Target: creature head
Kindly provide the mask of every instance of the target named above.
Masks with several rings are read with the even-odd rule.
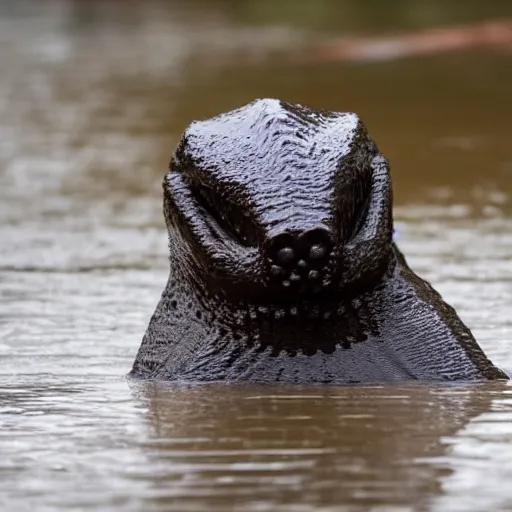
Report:
[[[208,120],[192,123],[185,132],[173,158],[164,182],[164,209],[170,237],[171,262],[202,288],[235,300],[249,300],[256,302],[288,303],[303,300],[335,299],[358,287],[374,283],[387,267],[392,241],[391,185],[387,164],[356,114],[313,110],[299,105],[264,99]]]

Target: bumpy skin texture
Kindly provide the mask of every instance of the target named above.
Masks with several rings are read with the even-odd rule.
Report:
[[[412,379],[435,380],[464,380],[507,379],[506,375],[489,361],[457,314],[428,283],[413,274],[393,241],[392,192],[388,166],[356,114],[312,110],[303,106],[265,99],[206,121],[192,123],[183,135],[164,181],[164,213],[169,234],[171,267],[169,280],[142,342],[131,373],[132,377],[166,380],[278,382],[297,383],[365,383]]]

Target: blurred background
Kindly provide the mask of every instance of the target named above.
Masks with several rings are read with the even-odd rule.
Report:
[[[401,507],[427,502],[441,510],[511,510],[511,398],[484,392],[470,399],[403,391],[397,403],[381,392],[368,412],[366,390],[360,399],[341,389],[344,407],[329,409],[335,417],[319,417],[325,395],[300,401],[282,411],[274,401],[259,416],[230,425],[223,421],[248,408],[244,393],[200,391],[137,401],[123,382],[168,275],[167,237],[161,207],[161,182],[180,134],[192,120],[209,117],[261,97],[273,97],[326,109],[357,112],[390,163],[394,184],[398,242],[413,269],[432,282],[458,311],[494,362],[512,370],[512,98],[512,1],[497,0],[0,0],[0,406],[5,414],[0,425],[0,508],[7,510],[57,510],[101,505],[101,510],[165,510],[227,509],[236,502],[247,510],[292,510],[284,505],[302,503],[304,511],[342,501],[377,511],[380,503]],[[320,452],[298,450],[314,430]],[[182,402],[187,413],[177,426],[169,413]],[[340,434],[347,402],[354,422]],[[384,442],[396,456],[374,460]],[[430,413],[420,422],[409,401]],[[268,410],[275,412],[275,430],[269,429]],[[477,427],[463,427],[470,417],[478,417]],[[222,465],[227,447],[234,465]],[[437,423],[439,410],[449,411],[448,418]],[[411,432],[403,445],[402,430]]]
[[[465,203],[473,210],[488,205],[501,209],[512,184],[512,159],[510,148],[512,101],[512,4],[498,0],[416,0],[412,1],[300,0],[44,0],[3,0],[0,4],[0,113],[1,125],[0,158],[2,203],[9,200],[12,213],[20,197],[33,197],[36,190],[58,189],[88,209],[92,198],[120,206],[138,195],[154,192],[156,199],[150,203],[158,209],[159,183],[178,137],[191,120],[208,117],[248,102],[257,97],[275,97],[312,106],[359,113],[392,165],[397,204],[442,201]],[[40,198],[29,206],[40,214],[47,210]]]

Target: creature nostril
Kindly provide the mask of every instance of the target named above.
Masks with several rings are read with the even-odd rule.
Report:
[[[283,232],[267,240],[264,249],[268,258],[270,276],[283,287],[296,293],[301,285],[301,290],[316,293],[323,288],[324,266],[328,265],[329,259],[334,243],[331,231],[323,227],[307,230],[301,233]]]
[[[297,252],[296,248],[297,240],[291,233],[287,232],[276,235],[268,240],[265,245],[265,251],[273,264],[281,267],[288,268],[292,267],[295,263],[297,259]]]
[[[294,249],[291,247],[284,247],[277,252],[276,259],[278,263],[284,266],[290,264],[294,261],[296,257]]]
[[[301,235],[300,239],[303,249],[303,253],[305,253],[308,266],[318,268],[324,265],[333,247],[333,236],[330,230],[323,228],[316,228],[305,232]]]

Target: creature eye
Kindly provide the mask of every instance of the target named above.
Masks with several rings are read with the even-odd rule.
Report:
[[[349,236],[351,237],[358,233],[365,221],[368,211],[371,194],[371,188],[369,183],[364,182],[359,184],[354,194],[356,198],[352,206],[352,212],[351,210],[352,220],[351,225],[353,226],[353,230],[351,231]]]
[[[371,185],[369,181],[365,180],[360,180],[353,185],[347,188],[347,190],[341,193],[342,201],[338,204],[338,208],[336,214],[339,235],[344,244],[353,238],[359,231],[365,220],[368,210],[371,193]]]
[[[258,240],[257,229],[249,215],[236,205],[219,196],[212,188],[201,185],[194,184],[190,186],[192,194],[197,202],[216,222],[223,231],[234,239],[240,244],[247,247],[258,247]]]

